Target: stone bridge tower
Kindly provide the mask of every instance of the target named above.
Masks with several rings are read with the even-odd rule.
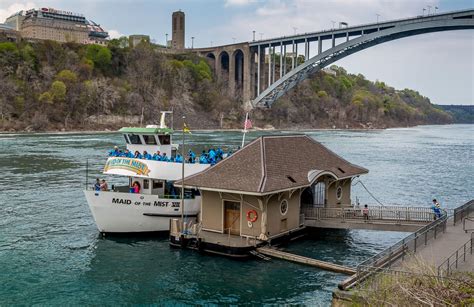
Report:
[[[172,42],[171,47],[176,50],[184,50],[185,46],[185,16],[184,12],[180,11],[177,11],[172,13]]]

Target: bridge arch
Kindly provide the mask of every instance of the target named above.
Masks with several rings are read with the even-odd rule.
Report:
[[[217,61],[219,62],[220,71],[217,72],[218,76],[224,81],[228,81],[229,79],[230,58],[227,51],[221,51],[219,54]]]
[[[216,58],[214,53],[212,52],[210,52],[205,55],[205,57],[215,74],[216,66]]]
[[[309,59],[304,63],[298,66],[279,79],[266,89],[252,101],[252,107],[270,107],[275,101],[301,82],[318,71],[343,58],[352,54],[382,43],[411,36],[435,32],[446,31],[470,29],[474,29],[474,19],[472,15],[465,18],[442,20],[432,20],[402,24],[370,33],[363,34],[356,38],[347,41],[331,48]]]
[[[234,64],[234,71],[233,76],[229,76],[233,78],[234,78],[235,90],[235,94],[239,96],[242,96],[243,87],[244,79],[244,66],[244,54],[243,50],[239,49],[236,49],[232,54],[232,60]]]

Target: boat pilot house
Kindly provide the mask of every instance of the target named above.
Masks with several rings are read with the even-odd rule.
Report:
[[[200,189],[202,197],[200,217],[201,232],[214,233],[223,233],[242,237],[255,238],[261,241],[267,241],[301,228],[302,224],[302,217],[305,207],[316,207],[338,208],[351,206],[351,179],[369,171],[366,169],[350,163],[308,136],[302,135],[290,135],[286,136],[263,136],[253,141],[230,157],[202,172],[184,179],[185,187]],[[179,186],[183,182],[175,182]]]

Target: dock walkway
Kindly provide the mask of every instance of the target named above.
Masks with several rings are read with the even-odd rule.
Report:
[[[349,290],[362,283],[381,269],[399,269],[412,262],[422,258],[436,269],[439,276],[449,275],[453,271],[472,267],[473,262],[474,236],[472,226],[465,223],[474,217],[474,199],[465,204],[455,209],[453,214],[449,216],[446,215],[411,234],[405,238],[357,266],[357,273],[339,284],[339,289],[344,290]]]
[[[362,212],[362,208],[351,207],[345,208],[307,207],[303,209],[304,219],[304,225],[308,227],[321,228],[346,229],[360,229],[386,231],[415,232],[422,227],[430,223],[434,220],[434,214],[432,208],[422,207],[384,206],[369,206],[368,215],[366,219]]]

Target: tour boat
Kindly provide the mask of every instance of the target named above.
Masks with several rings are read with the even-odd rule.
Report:
[[[128,177],[128,184],[123,186],[112,185],[108,183],[111,189],[103,190],[98,190],[92,187],[87,188],[84,193],[96,224],[101,233],[131,233],[169,231],[169,221],[173,218],[179,218],[183,215],[185,219],[195,219],[200,212],[201,198],[198,190],[185,189],[184,200],[182,200],[180,190],[173,187],[173,182],[182,179],[183,163],[133,158],[118,156],[110,156],[105,163],[103,174]],[[149,125],[144,128],[134,127],[124,127],[119,130],[123,135],[126,143],[126,147],[132,154],[136,151],[142,153],[146,151],[151,154],[159,151],[169,157],[175,157],[178,152],[178,145],[172,144],[173,130],[167,127],[165,123],[165,117],[168,112],[162,112],[160,125]],[[189,176],[200,172],[208,168],[211,164],[184,163],[184,177]],[[138,193],[132,190],[136,182],[140,188]]]

